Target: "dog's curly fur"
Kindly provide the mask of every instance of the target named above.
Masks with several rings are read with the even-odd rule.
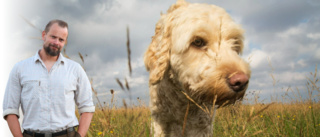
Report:
[[[179,0],[167,10],[167,14],[162,14],[160,19],[156,25],[155,34],[150,45],[145,54],[144,59],[147,70],[150,71],[149,85],[150,91],[150,101],[153,123],[152,121],[153,131],[155,136],[173,136],[171,137],[182,136],[183,130],[185,136],[212,136],[213,128],[213,117],[195,104],[200,105],[207,109],[212,107],[215,99],[215,105],[220,106],[227,103],[232,103],[242,98],[247,88],[248,84],[236,92],[232,89],[228,83],[229,79],[236,73],[240,73],[250,78],[250,73],[249,65],[239,56],[242,52],[243,48],[243,31],[240,26],[234,22],[224,9],[213,5],[201,4],[192,4],[188,3],[183,0]],[[181,92],[185,92],[194,102],[189,99]],[[186,112],[187,118],[185,124],[185,129],[183,129]],[[189,112],[186,111],[189,103]]]

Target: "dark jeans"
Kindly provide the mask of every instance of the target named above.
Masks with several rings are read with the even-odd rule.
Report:
[[[53,136],[56,137],[81,137],[79,133],[75,131],[71,131],[73,132],[67,132],[69,133],[64,135],[58,136]],[[35,137],[30,135],[29,135],[25,133],[23,133],[23,137]]]

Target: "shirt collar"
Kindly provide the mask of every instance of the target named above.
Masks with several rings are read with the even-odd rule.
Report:
[[[37,51],[34,57],[34,62],[41,61],[42,61],[39,54],[41,49]],[[61,54],[63,53],[60,53],[58,58],[57,61],[58,62],[64,63],[65,61],[65,57]]]

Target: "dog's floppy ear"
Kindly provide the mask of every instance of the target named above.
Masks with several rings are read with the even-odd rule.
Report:
[[[174,17],[172,14],[173,11],[181,7],[188,5],[188,3],[183,0],[178,0],[176,4],[173,5],[168,9],[167,14],[161,14],[161,18],[160,19],[157,23],[156,25],[155,34],[152,38],[152,41],[147,50],[144,56],[144,62],[146,67],[148,71],[150,71],[149,83],[151,84],[155,84],[161,80],[162,80],[165,73],[168,70],[170,62],[171,37],[171,23],[174,19]]]
[[[152,37],[152,41],[147,50],[144,56],[144,62],[146,67],[148,71],[150,71],[149,83],[151,84],[155,84],[161,80],[163,79],[164,74],[169,67],[170,50],[171,46],[170,35],[170,28],[164,24],[164,21],[166,17],[166,15],[162,15],[161,18],[156,25],[155,34],[156,35]]]

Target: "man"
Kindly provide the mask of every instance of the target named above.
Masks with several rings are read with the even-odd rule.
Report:
[[[12,70],[10,74],[5,93],[3,107],[3,115],[14,137],[35,137],[39,136],[48,137],[54,136],[63,137],[70,137],[79,136],[84,137],[89,127],[95,108],[92,99],[92,92],[90,83],[85,72],[79,64],[62,56],[61,50],[67,42],[68,32],[68,25],[66,22],[59,20],[52,20],[47,25],[44,31],[42,32],[43,48],[38,51],[35,56],[17,63]],[[19,116],[19,108],[20,104],[24,115],[24,119],[22,125],[24,132],[21,132],[20,125],[18,120]],[[79,124],[75,112],[75,104],[77,105],[80,115],[80,119]],[[74,128],[74,127],[79,125],[77,133]]]

